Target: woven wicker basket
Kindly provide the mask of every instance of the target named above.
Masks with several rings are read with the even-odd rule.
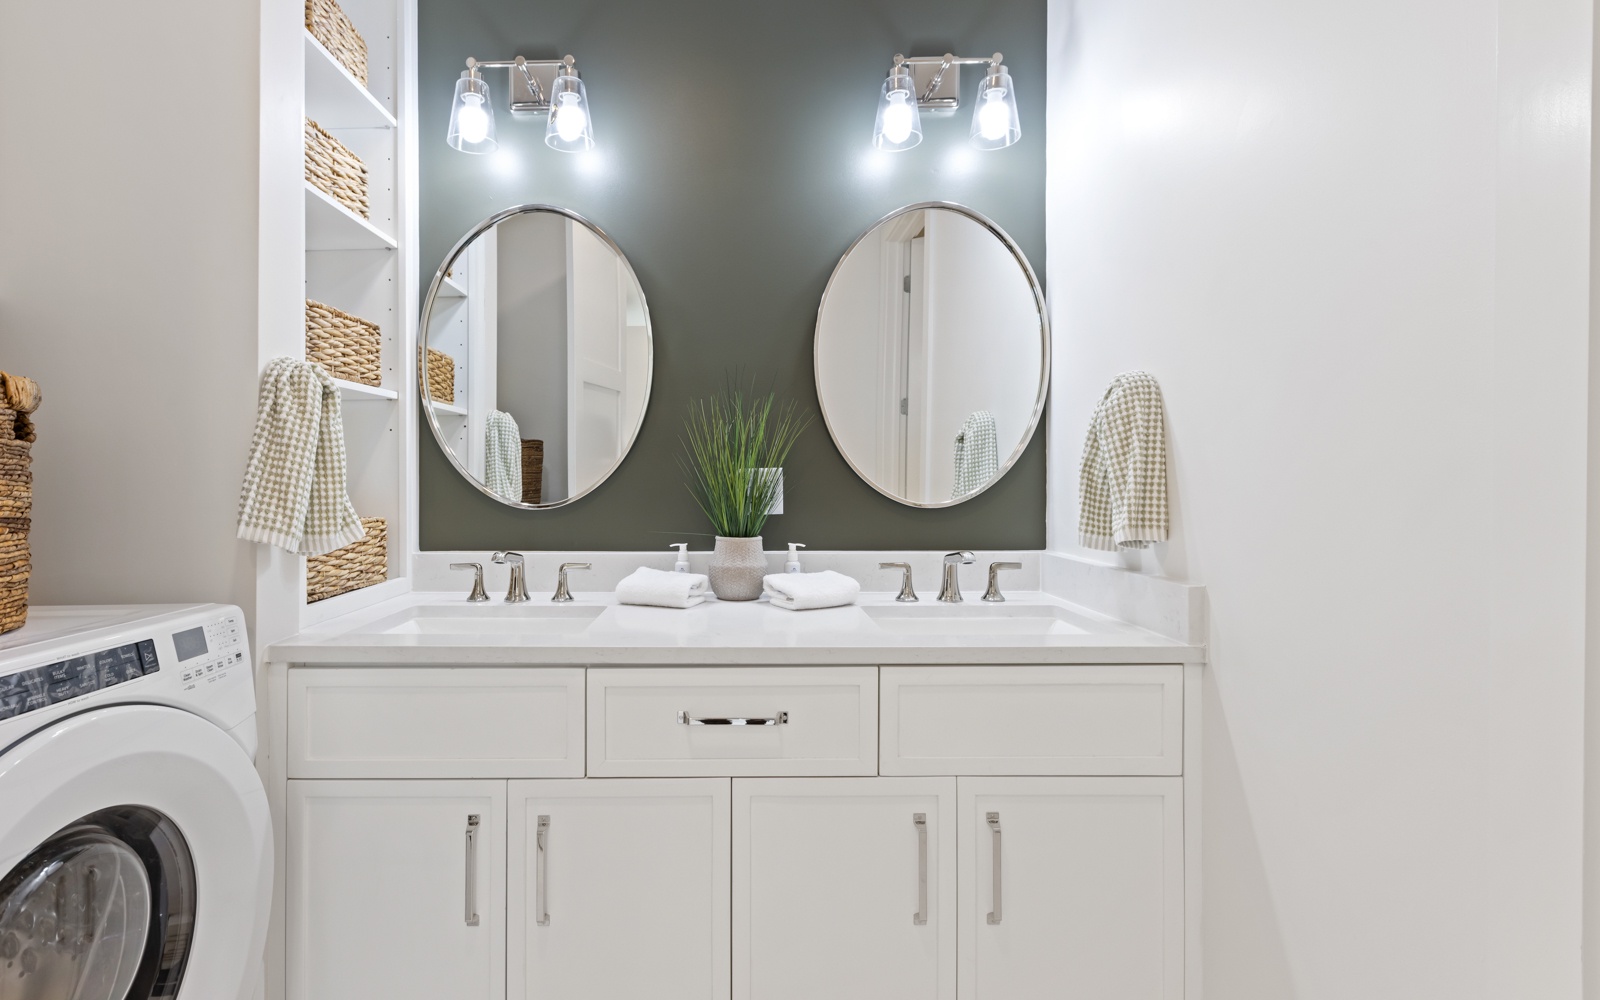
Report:
[[[28,608],[28,588],[31,569],[29,538],[32,498],[31,445],[36,438],[29,414],[40,404],[41,396],[37,385],[28,379],[0,373],[0,455],[0,633],[12,631],[26,623]]]
[[[367,45],[346,14],[334,0],[305,0],[305,27],[345,68],[365,86],[367,82]]]
[[[327,554],[307,558],[307,603],[313,603],[345,593],[382,583],[387,579],[387,527],[385,518],[362,518],[361,522],[367,533],[363,539]]]
[[[358,156],[314,121],[309,118],[305,120],[305,179],[364,219],[370,217],[367,168]]]
[[[381,361],[381,332],[377,325],[329,305],[307,299],[305,318],[307,359],[322,365],[335,378],[372,386],[380,386],[382,382]]]
[[[521,447],[522,502],[526,504],[540,504],[542,500],[542,480],[544,445],[543,440],[531,439],[522,439]]]
[[[429,397],[435,402],[453,404],[455,400],[455,363],[451,356],[430,347],[427,351],[427,364],[426,379]]]

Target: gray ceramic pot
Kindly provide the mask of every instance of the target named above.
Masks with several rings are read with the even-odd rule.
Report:
[[[719,600],[730,601],[750,601],[759,598],[763,590],[763,578],[767,571],[761,537],[739,538],[717,536],[708,574],[711,588]]]

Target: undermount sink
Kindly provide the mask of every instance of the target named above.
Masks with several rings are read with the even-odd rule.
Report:
[[[413,635],[459,635],[572,634],[582,632],[604,611],[605,607],[589,605],[525,604],[521,605],[448,605],[416,607],[379,624],[376,630],[388,634]]]
[[[913,604],[863,607],[863,611],[882,629],[900,634],[1018,636],[1080,635],[1088,632],[1071,612],[1057,606],[1038,604],[963,604],[954,605],[934,604]]]

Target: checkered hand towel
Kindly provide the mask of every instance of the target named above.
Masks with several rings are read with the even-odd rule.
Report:
[[[270,544],[304,555],[321,555],[364,538],[364,529],[348,497],[346,487],[346,459],[339,392],[330,375],[317,364],[285,358],[271,360],[262,378],[258,403],[258,415],[240,499],[238,538]]]
[[[1079,543],[1085,547],[1112,551],[1121,548],[1142,548],[1169,538],[1163,403],[1159,385],[1151,374],[1135,371],[1116,376],[1097,407],[1091,421],[1080,466],[1080,498]]]
[[[521,441],[519,428],[512,416],[502,411],[492,410],[486,420],[485,480],[487,488],[499,496],[514,502],[522,502]]]
[[[998,472],[997,437],[994,417],[987,411],[976,411],[967,418],[955,439],[954,458],[954,481],[951,499],[957,499],[981,489],[988,485]]]

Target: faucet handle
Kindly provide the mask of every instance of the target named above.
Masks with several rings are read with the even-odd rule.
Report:
[[[554,602],[570,602],[574,600],[568,588],[567,572],[572,569],[590,569],[592,564],[585,562],[561,563],[558,569],[558,577],[556,590],[551,599]]]
[[[990,563],[988,574],[988,587],[981,600],[994,603],[1004,602],[1006,599],[1001,593],[998,586],[998,573],[1002,570],[1019,570],[1023,568],[1020,562],[999,561]]]
[[[920,601],[914,590],[911,564],[904,562],[882,562],[879,569],[899,569],[903,572],[901,591],[895,600],[907,603]]]
[[[474,570],[475,574],[473,585],[470,595],[465,599],[469,602],[474,603],[488,602],[489,598],[484,587],[484,571],[481,563],[474,562],[450,563],[449,568],[453,570]]]

